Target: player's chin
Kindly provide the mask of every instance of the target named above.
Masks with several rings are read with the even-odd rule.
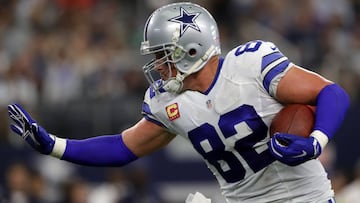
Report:
[[[161,71],[160,73],[159,71],[159,76],[163,81],[167,81],[170,77],[169,76],[169,72],[167,71]]]
[[[168,76],[160,75],[161,80],[164,81],[166,81],[170,78]]]

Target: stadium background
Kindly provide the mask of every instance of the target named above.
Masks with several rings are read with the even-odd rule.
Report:
[[[7,104],[15,101],[24,105],[38,122],[50,132],[59,136],[79,139],[99,135],[117,133],[139,120],[143,95],[148,85],[140,68],[149,58],[140,56],[139,51],[143,26],[148,15],[156,8],[167,3],[177,1],[165,0],[13,0],[0,0],[0,187],[0,203],[12,194],[17,203],[27,202],[32,203],[62,202],[73,203],[91,202],[156,203],[182,203],[189,192],[199,191],[212,198],[214,202],[222,202],[215,180],[199,157],[183,140],[177,139],[165,149],[123,168],[102,168],[78,166],[40,155],[32,150],[18,137],[9,131],[9,120],[7,116]],[[356,180],[355,172],[360,155],[360,141],[358,119],[360,112],[359,94],[360,87],[360,2],[356,0],[220,0],[202,1],[193,1],[205,7],[214,15],[219,25],[223,53],[248,40],[259,39],[273,41],[293,62],[315,71],[342,85],[351,95],[351,108],[343,125],[321,158],[334,184],[337,193]]]

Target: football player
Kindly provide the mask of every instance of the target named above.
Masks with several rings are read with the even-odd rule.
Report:
[[[177,136],[183,136],[202,157],[218,181],[223,195],[229,203],[248,202],[291,202],[324,203],[333,202],[334,193],[325,170],[317,158],[341,124],[349,105],[349,98],[346,92],[338,85],[313,72],[307,70],[293,63],[271,42],[256,40],[239,45],[222,57],[217,25],[210,13],[201,6],[190,3],[177,3],[164,6],[152,13],[145,24],[144,37],[140,50],[143,55],[154,54],[154,59],[142,67],[150,86],[146,92],[142,108],[143,119],[118,135],[105,135],[87,139],[77,140],[60,138],[50,134],[43,128],[18,104],[8,105],[9,114],[15,123],[10,128],[41,153],[54,156],[60,159],[79,164],[99,166],[122,166],[162,148]],[[316,106],[315,126],[310,137],[306,138],[290,134],[280,133],[270,136],[269,127],[273,117],[287,104],[292,103],[308,104]],[[288,142],[286,146],[282,145],[283,141]]]

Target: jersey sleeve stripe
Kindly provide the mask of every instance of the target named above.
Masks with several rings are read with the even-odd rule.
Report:
[[[142,113],[145,119],[158,125],[165,128],[167,127],[162,124],[162,123],[155,119],[155,118],[151,112],[149,105],[145,102],[143,102],[142,109]]]
[[[268,65],[281,58],[285,56],[282,53],[278,52],[274,52],[272,53],[271,53],[267,55],[266,55],[262,58],[261,71],[262,73],[267,66],[268,68]]]
[[[142,107],[142,114],[151,115],[152,115],[149,105],[145,102],[143,102]]]
[[[271,81],[279,74],[283,72],[287,68],[290,63],[289,60],[286,60],[282,62],[273,67],[272,69],[268,71],[263,80],[263,85],[267,92],[269,92],[269,89]]]
[[[144,117],[146,120],[151,122],[161,127],[166,128],[168,128],[160,122],[152,118],[147,115],[144,115]]]

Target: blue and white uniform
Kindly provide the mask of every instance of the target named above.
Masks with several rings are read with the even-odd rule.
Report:
[[[282,77],[293,64],[281,53],[273,43],[260,41],[251,41],[232,50],[225,57],[221,58],[215,78],[209,89],[204,93],[193,91],[185,91],[179,95],[166,92],[155,93],[152,88],[148,89],[144,98],[143,113],[146,119],[164,127],[169,131],[188,140],[204,159],[207,165],[219,182],[223,194],[229,203],[250,202],[301,202],[312,203],[327,202],[334,194],[326,173],[319,160],[311,160],[294,167],[290,167],[275,160],[271,155],[268,148],[269,134],[269,127],[273,117],[283,107],[276,99],[276,88]]]

